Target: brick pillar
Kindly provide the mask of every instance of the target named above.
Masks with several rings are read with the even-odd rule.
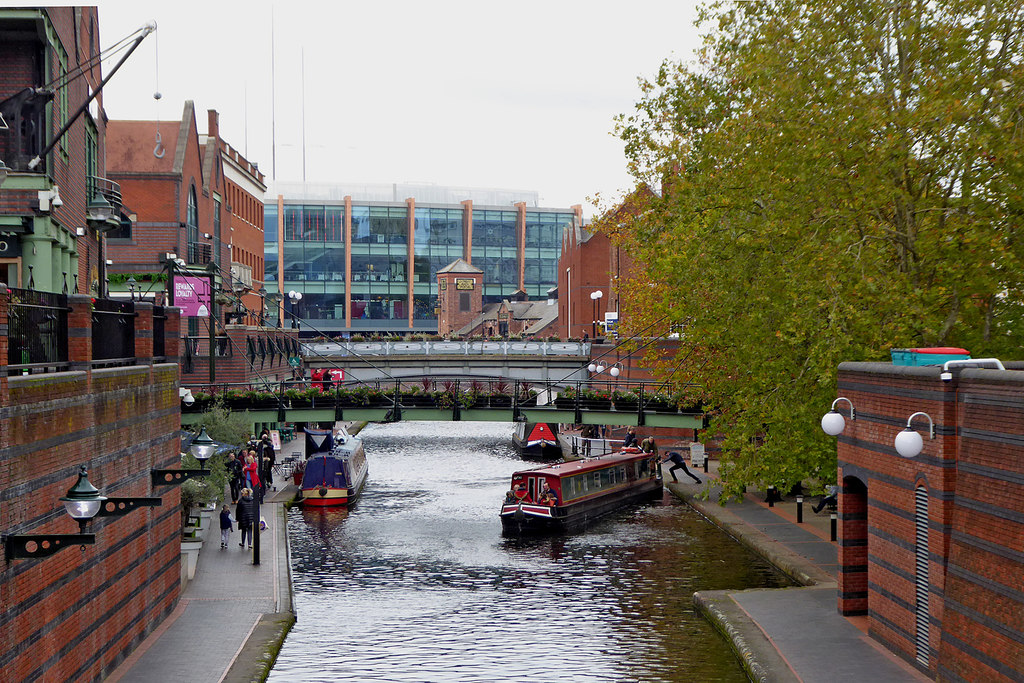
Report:
[[[164,330],[165,340],[165,352],[166,362],[171,363],[180,363],[181,338],[180,325],[180,308],[168,306],[163,309],[166,317]]]
[[[838,610],[843,616],[864,615],[868,613],[868,547],[867,492],[866,486],[856,477],[843,477],[842,490],[838,497],[838,552],[839,569],[838,574]]]
[[[147,302],[135,302],[135,309],[136,314],[135,323],[135,344],[136,364],[153,364],[153,333],[154,327],[153,322],[154,304]]]
[[[89,371],[93,358],[92,343],[92,299],[85,295],[69,295],[68,300],[71,310],[68,316],[68,358],[71,371]]]

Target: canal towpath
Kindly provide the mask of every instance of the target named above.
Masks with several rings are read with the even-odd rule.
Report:
[[[796,497],[786,497],[769,507],[764,492],[748,490],[743,499],[719,505],[718,462],[710,459],[707,472],[691,469],[703,482],[698,485],[683,474],[678,483],[668,480],[667,464],[665,470],[667,488],[729,534],[783,571],[802,586],[794,588],[710,591],[695,592],[694,600],[699,610],[729,639],[752,680],[809,683],[871,680],[875,683],[896,683],[932,680],[867,636],[867,617],[844,618],[837,610],[838,545],[831,540],[832,519],[827,507],[818,515],[811,509],[820,497],[806,496],[799,524]]]
[[[220,548],[219,525],[214,523],[204,530],[204,542],[200,550],[194,578],[186,583],[176,608],[105,681],[109,683],[149,683],[156,680],[167,682],[246,683],[264,680],[276,653],[295,620],[286,525],[286,503],[295,497],[295,484],[275,473],[276,490],[268,491],[260,511],[268,527],[260,536],[260,565],[253,565],[253,552],[239,547],[240,534],[236,527],[225,550]],[[303,455],[304,439],[301,433],[295,439],[283,445],[277,460]]]

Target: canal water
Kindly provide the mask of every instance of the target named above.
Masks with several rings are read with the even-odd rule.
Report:
[[[370,468],[368,484],[357,505],[350,511],[290,510],[288,520],[297,622],[289,634],[268,680],[272,682],[399,681],[521,682],[584,681],[747,681],[727,642],[695,611],[691,595],[698,590],[784,586],[789,581],[667,492],[662,500],[609,515],[579,534],[521,541],[502,538],[498,512],[512,472],[527,466],[511,448],[511,425],[461,422],[370,425],[362,432]]]

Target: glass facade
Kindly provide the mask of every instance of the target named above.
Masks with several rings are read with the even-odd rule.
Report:
[[[483,299],[484,303],[495,303],[514,294],[518,288],[519,272],[517,229],[518,216],[517,211],[473,209],[472,264],[484,271],[484,288]]]
[[[462,205],[416,206],[411,225],[406,203],[351,204],[349,254],[345,247],[345,204],[288,202],[286,198],[282,213],[283,240],[278,244],[278,208],[275,201],[265,204],[265,280],[268,291],[285,291],[285,325],[291,318],[290,289],[304,293],[295,314],[302,319],[304,334],[338,335],[346,330],[346,311],[351,319],[350,331],[430,332],[436,330],[436,275],[438,270],[465,256],[466,209]],[[531,298],[543,298],[555,284],[563,228],[573,225],[574,213],[534,210],[525,211],[524,243],[519,245],[519,211],[499,208],[472,209],[472,264],[484,271],[484,303],[497,302],[512,295],[519,287],[520,253],[525,264],[525,289]],[[346,310],[346,264],[350,266],[350,301]],[[278,252],[282,254],[283,270],[278,272]]]

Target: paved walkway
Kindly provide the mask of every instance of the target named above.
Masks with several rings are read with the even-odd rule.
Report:
[[[762,492],[748,492],[743,501],[718,505],[717,461],[709,462],[709,472],[695,471],[703,483],[699,486],[682,474],[680,483],[668,482],[667,487],[719,526],[806,587],[797,588],[697,592],[694,597],[699,609],[731,640],[753,681],[825,682],[870,680],[874,683],[932,680],[867,636],[865,618],[845,618],[837,612],[837,545],[831,541],[831,516],[826,512],[817,515],[810,509],[817,497],[804,500],[803,523],[798,524],[796,499],[787,499],[769,508]],[[701,493],[708,493],[707,500],[700,499]]]
[[[270,665],[268,652],[276,652],[295,619],[293,612],[284,502],[294,496],[295,488],[281,479],[274,479],[278,492],[270,491],[260,509],[268,528],[260,536],[260,565],[253,565],[253,552],[239,547],[240,533],[235,529],[227,549],[220,549],[219,518],[215,516],[211,525],[205,532],[194,579],[189,581],[175,610],[106,681],[110,683],[149,683],[206,682],[245,683],[262,680]],[[301,451],[304,440],[301,435],[284,445],[278,460]]]

